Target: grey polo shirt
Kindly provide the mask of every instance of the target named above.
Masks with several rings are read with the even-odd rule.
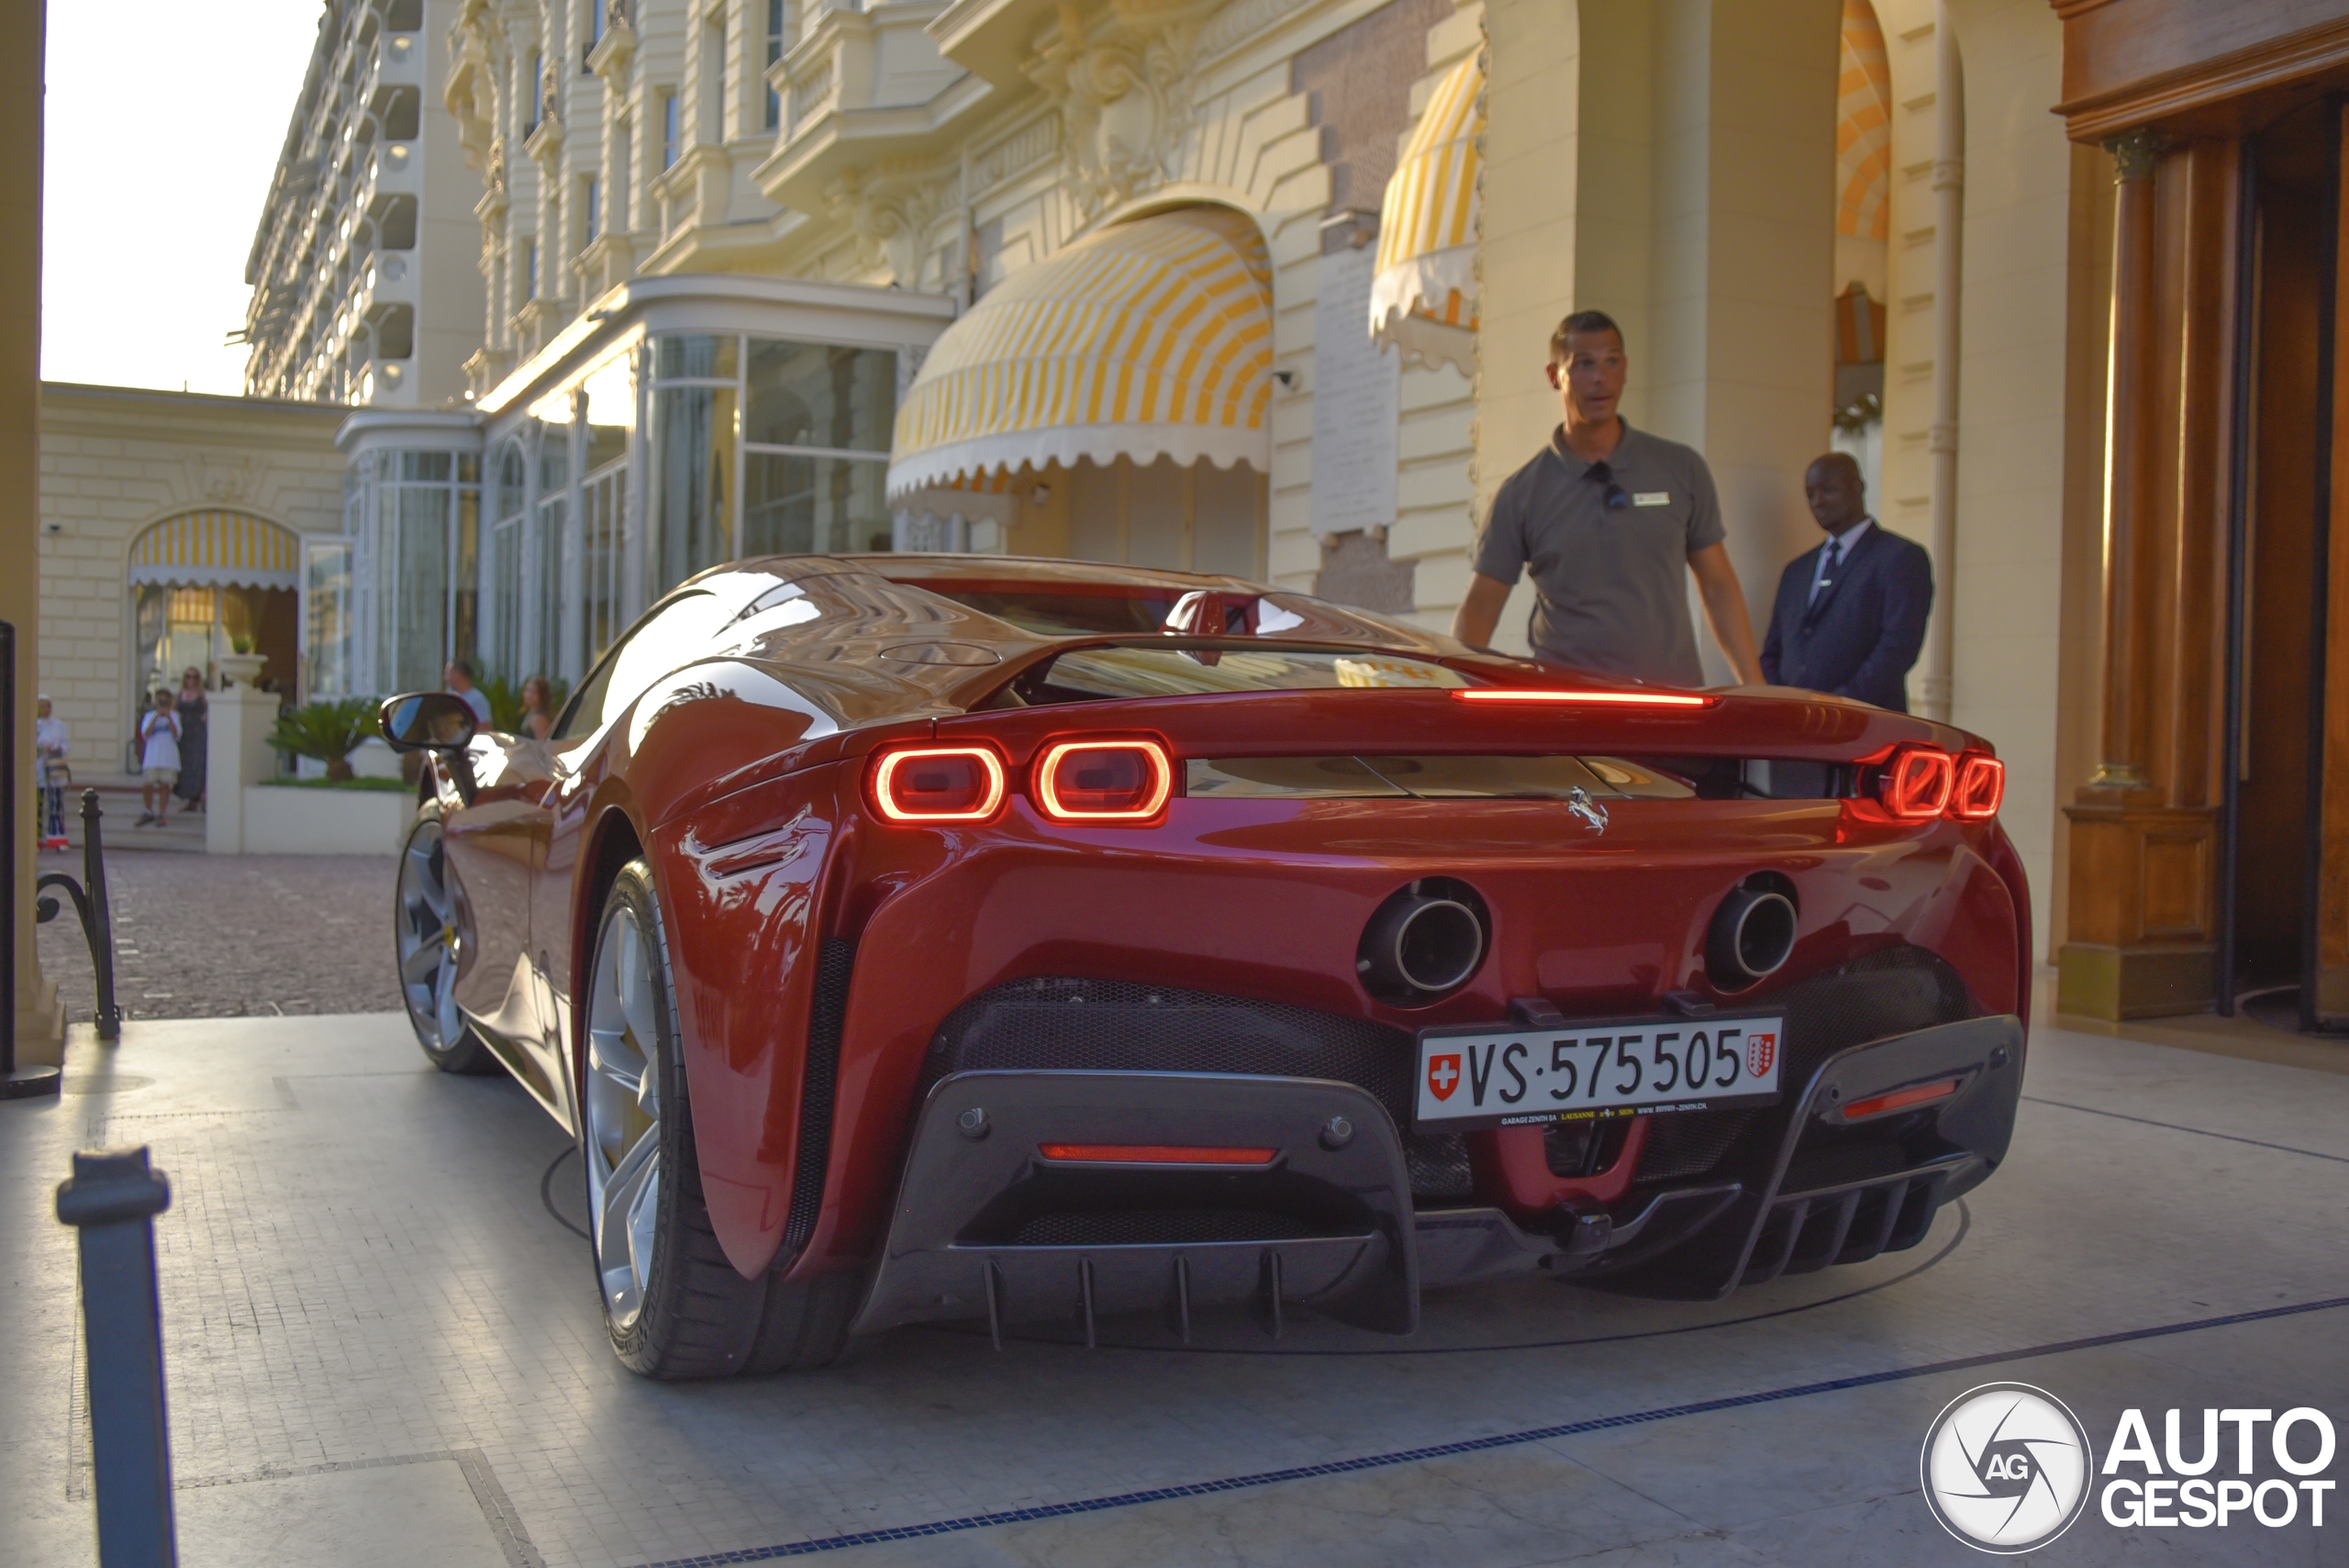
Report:
[[[1726,537],[1716,491],[1704,460],[1691,448],[1636,430],[1625,420],[1618,447],[1605,462],[1623,505],[1608,506],[1609,489],[1564,443],[1561,427],[1547,448],[1508,478],[1497,493],[1476,547],[1474,568],[1480,574],[1511,585],[1529,569],[1536,590],[1528,639],[1542,661],[1659,684],[1694,687],[1704,684],[1687,595],[1687,557]]]

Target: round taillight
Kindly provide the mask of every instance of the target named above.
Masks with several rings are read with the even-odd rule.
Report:
[[[1047,817],[1072,822],[1139,822],[1157,817],[1172,794],[1173,769],[1165,750],[1154,740],[1064,741],[1047,746],[1035,765],[1034,792],[1037,803]]]
[[[1987,820],[1997,817],[2002,799],[2005,767],[1998,758],[1976,752],[1965,758],[1959,767],[1952,799],[1952,814],[1965,820]]]
[[[992,750],[978,745],[902,749],[883,753],[875,762],[872,780],[873,804],[886,820],[911,824],[985,821],[994,816],[1005,798],[1006,784],[1003,765]]]

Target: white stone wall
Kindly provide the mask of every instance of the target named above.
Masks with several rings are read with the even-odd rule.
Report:
[[[127,562],[133,542],[150,525],[181,512],[206,507],[244,511],[302,534],[340,532],[344,464],[332,438],[347,410],[337,406],[44,383],[41,398],[39,664],[40,684],[71,729],[77,776],[122,772],[132,703],[131,606]]]

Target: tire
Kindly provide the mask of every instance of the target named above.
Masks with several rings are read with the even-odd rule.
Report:
[[[830,1362],[842,1346],[853,1301],[853,1280],[786,1284],[771,1276],[745,1280],[725,1257],[709,1219],[698,1169],[690,1104],[675,1027],[674,991],[665,931],[649,868],[640,858],[621,868],[605,902],[588,969],[580,1125],[590,1220],[589,1243],[612,1346],[623,1365],[656,1379],[685,1379],[811,1368]]]
[[[463,1075],[500,1073],[504,1067],[465,1020],[452,995],[465,934],[459,920],[455,889],[448,873],[438,806],[422,809],[401,852],[395,889],[395,973],[406,1009],[424,1056],[441,1071]]]

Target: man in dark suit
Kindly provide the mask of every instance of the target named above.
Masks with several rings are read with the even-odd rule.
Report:
[[[1833,452],[1815,460],[1807,472],[1805,488],[1809,509],[1830,539],[1789,563],[1783,573],[1760,660],[1768,683],[1811,689],[1906,712],[1905,676],[1921,649],[1932,600],[1932,559],[1921,546],[1877,526],[1865,509],[1865,486],[1857,463],[1848,454]]]

